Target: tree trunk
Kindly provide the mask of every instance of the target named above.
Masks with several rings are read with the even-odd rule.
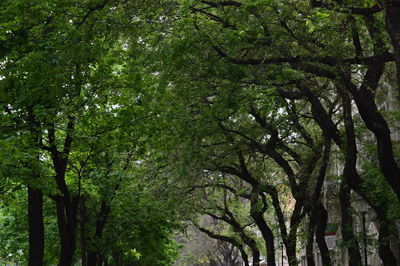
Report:
[[[297,258],[296,255],[296,242],[297,238],[289,238],[286,242],[285,244],[287,257],[288,257],[289,265],[292,266],[297,266],[298,264]]]
[[[103,233],[105,225],[106,225],[109,213],[110,213],[110,204],[104,198],[101,202],[100,210],[97,214],[96,221],[95,234],[92,241],[96,241],[100,239]],[[98,262],[100,259],[100,254],[95,250],[88,250],[87,255],[87,260],[88,266],[95,266],[100,263]],[[123,166],[123,170],[126,170],[129,166],[130,161],[132,157],[132,153],[128,153],[128,154],[125,160],[125,165]],[[122,179],[114,185],[113,198],[118,190],[119,190]],[[110,170],[111,164],[107,163],[106,166],[109,172]],[[94,246],[96,245],[91,245]]]
[[[316,212],[317,212],[316,208],[314,208],[311,213],[309,220],[307,236],[306,248],[306,252],[307,266],[315,266],[314,255],[314,248],[313,250],[314,242],[314,235],[316,223]]]
[[[252,193],[251,198],[251,216],[260,230],[265,242],[267,255],[267,261],[269,266],[276,266],[275,257],[274,236],[272,231],[269,227],[264,218],[263,215],[266,209],[265,203],[261,210],[262,211],[257,210],[259,200],[258,199],[259,196],[258,193]]]
[[[28,219],[29,241],[29,252],[28,265],[30,266],[43,265],[45,244],[44,237],[43,207],[43,193],[38,189],[28,186]],[[39,147],[41,131],[40,130],[40,125],[37,121],[34,115],[32,106],[28,108],[28,115],[31,137],[36,150],[35,157],[31,166],[32,179],[36,180],[40,178],[40,174],[35,163],[40,164],[40,152]]]
[[[41,191],[28,186],[28,212],[29,234],[29,253],[28,266],[34,266],[43,265],[44,249],[44,234],[43,211],[43,195]]]
[[[86,224],[87,222],[85,204],[83,197],[80,201],[80,220],[79,218],[80,224],[80,232],[81,252],[81,256],[82,266],[87,266],[87,245],[86,228]]]
[[[350,190],[345,182],[341,183],[339,199],[340,199],[341,215],[342,222],[341,227],[342,237],[345,244],[347,248],[349,257],[349,266],[362,266],[362,258],[360,252],[359,244],[354,233],[353,226],[353,221],[350,210],[351,206],[350,197]]]
[[[396,172],[397,166],[393,158],[390,154],[392,146],[390,136],[390,132],[386,123],[381,114],[379,114],[372,96],[371,92],[363,85],[359,92],[355,89],[353,89],[353,95],[360,112],[365,113],[363,119],[365,120],[369,111],[366,110],[365,101],[369,102],[369,107],[374,115],[368,116],[371,120],[365,124],[374,124],[374,126],[369,125],[370,129],[374,132],[378,143],[378,150],[380,150],[382,145],[388,148],[386,156],[382,154],[386,152],[378,151],[378,156],[382,173],[385,175],[384,169],[382,167],[387,163],[389,168]],[[346,133],[347,147],[345,155],[345,161],[344,174],[346,181],[350,183],[354,181],[356,176],[357,148],[355,139],[354,126],[351,113],[351,103],[345,91],[343,93],[343,103],[345,123]],[[390,224],[388,221],[386,214],[381,213],[383,212],[387,213],[388,210],[384,204],[380,203],[380,208],[376,208],[376,212],[380,222],[379,235],[379,253],[384,265],[396,265],[396,260],[390,248]],[[375,77],[376,83],[381,74],[367,74],[371,71],[373,72],[375,68],[371,67],[368,70],[365,78],[368,78],[368,83],[372,83]],[[370,84],[369,87],[374,88],[374,85]],[[396,193],[394,185],[392,186],[393,189]],[[351,84],[346,86],[351,88]],[[350,206],[350,201],[349,201],[347,205]],[[379,71],[383,69],[378,67]],[[346,84],[350,84],[348,80]],[[386,141],[381,140],[386,138]],[[376,131],[372,130],[374,127]],[[348,199],[342,199],[346,201]],[[351,231],[349,236],[351,237]]]
[[[255,266],[260,266],[260,252],[257,250],[253,251],[252,249],[253,260],[252,261],[252,265]]]
[[[298,265],[297,254],[297,232],[300,224],[302,220],[306,213],[302,211],[304,207],[304,201],[303,197],[299,197],[296,201],[295,205],[290,221],[290,231],[286,240],[284,238],[284,243],[286,248],[286,252],[290,266],[296,266]]]
[[[357,240],[353,230],[353,219],[350,211],[351,207],[350,193],[351,191],[347,182],[355,177],[357,158],[357,148],[355,138],[354,127],[351,110],[351,101],[346,91],[342,90],[343,110],[347,146],[345,152],[345,163],[343,173],[344,179],[341,184],[339,196],[342,220],[341,231],[343,240],[347,248],[349,256],[349,265],[354,266],[362,265],[362,260],[358,240]],[[341,90],[340,86],[338,90]]]
[[[59,266],[68,266],[72,265],[74,252],[76,245],[76,236],[77,214],[77,199],[74,199],[71,203],[71,201],[65,199],[65,197],[57,196],[56,200],[57,218],[60,239],[61,249],[59,261]]]
[[[95,266],[97,265],[97,261],[98,255],[96,251],[90,250],[88,251],[87,260],[87,265],[90,266]]]
[[[238,247],[240,251],[244,265],[247,266],[249,266],[249,263],[248,256],[243,247]]]
[[[95,234],[93,240],[96,241],[100,239],[102,235],[107,219],[110,209],[110,208],[106,201],[104,201],[106,200],[102,201],[100,209],[98,215],[97,214],[96,225]],[[88,266],[95,266],[98,264],[99,256],[98,252],[95,250],[89,250],[88,253]]]
[[[249,266],[248,256],[242,244],[238,242],[233,238],[221,235],[215,234],[212,232],[204,228],[200,227],[198,227],[198,231],[199,230],[204,233],[205,233],[211,238],[226,242],[232,244],[232,245],[237,247],[241,253],[243,261],[245,265],[245,266]]]
[[[354,87],[351,91],[360,114],[368,129],[372,131],[376,138],[377,142],[377,152],[380,169],[385,178],[392,188],[398,199],[400,202],[400,171],[398,166],[394,159],[393,146],[390,134],[390,130],[386,120],[379,111],[374,100],[371,90],[369,88],[373,85],[366,85],[358,90]],[[372,72],[376,70],[372,69],[369,69],[366,75],[369,80],[373,79],[374,74],[368,75],[369,71]]]
[[[394,51],[395,58],[396,64],[397,89],[400,97],[400,20],[399,16],[400,12],[400,0],[386,0],[385,6],[386,14],[386,28],[391,40]]]
[[[323,206],[321,202],[318,206],[318,220],[316,230],[316,239],[320,252],[322,260],[323,265],[326,266],[331,266],[332,262],[330,257],[330,253],[327,245],[325,239],[325,234],[328,217],[328,214],[324,206]]]
[[[59,264],[61,266],[70,266],[73,261],[73,257],[76,245],[76,232],[79,197],[72,197],[65,180],[65,175],[67,170],[68,158],[73,140],[72,134],[74,129],[75,117],[68,117],[67,129],[62,152],[58,150],[56,142],[56,127],[54,123],[50,123],[47,130],[49,146],[46,150],[50,151],[53,163],[53,167],[56,174],[55,179],[58,189],[61,195],[57,195],[53,196],[56,206],[57,221],[59,233],[61,249],[60,253]]]
[[[397,261],[393,254],[393,253],[390,246],[390,237],[391,239],[390,225],[386,224],[388,222],[386,221],[380,221],[379,234],[379,254],[382,261],[385,266],[393,266],[397,265]]]
[[[234,228],[235,232],[237,233],[250,249],[252,254],[253,260],[252,258],[253,266],[259,266],[260,264],[260,256],[261,254],[257,247],[256,241],[253,239],[247,236],[244,232],[239,225],[239,228],[237,227]]]
[[[308,227],[307,241],[306,246],[306,251],[307,265],[310,266],[315,265],[314,254],[314,234],[321,256],[323,265],[328,266],[332,265],[329,252],[330,253],[325,240],[325,233],[327,222],[328,217],[327,212],[322,203],[318,202],[313,208],[310,215],[310,219]]]

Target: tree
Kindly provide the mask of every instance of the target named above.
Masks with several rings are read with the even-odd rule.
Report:
[[[132,22],[131,14],[126,13],[124,8],[137,6],[133,1],[122,7],[118,1],[100,1],[96,3],[90,2],[65,6],[63,2],[44,3],[33,5],[25,1],[17,1],[10,5],[3,3],[1,9],[5,36],[1,40],[2,56],[1,82],[2,96],[1,102],[2,118],[7,124],[3,131],[5,136],[14,136],[16,140],[8,138],[4,142],[10,146],[22,141],[26,143],[17,147],[22,150],[21,155],[28,156],[25,160],[16,161],[16,158],[10,158],[6,165],[13,165],[25,172],[29,177],[28,181],[22,180],[23,186],[28,185],[30,238],[30,265],[43,265],[44,243],[44,230],[43,219],[37,219],[43,216],[43,192],[55,202],[60,242],[59,265],[72,265],[77,244],[78,207],[82,201],[81,186],[82,176],[80,171],[86,171],[84,164],[93,159],[90,150],[103,151],[98,142],[87,141],[94,146],[84,145],[86,141],[105,131],[112,131],[128,122],[132,122],[132,105],[125,104],[128,97],[115,97],[122,94],[128,95],[130,88],[119,72],[125,67],[121,59],[127,55],[123,40],[118,30]],[[53,176],[53,187],[45,184],[46,176]],[[117,117],[119,118],[114,125],[105,120]],[[17,181],[15,173],[8,178]],[[119,27],[110,29],[110,23]],[[125,92],[121,93],[120,87],[126,88]],[[89,152],[81,151],[88,146]],[[12,128],[11,134],[6,132]]]
[[[163,42],[166,51],[170,56],[165,59],[162,71],[170,77],[169,86],[180,91],[174,96],[182,98],[183,102],[174,101],[176,105],[193,110],[185,113],[181,111],[182,122],[192,121],[185,125],[186,132],[198,131],[200,136],[194,139],[202,147],[201,139],[221,129],[211,124],[212,118],[221,121],[222,126],[232,133],[239,133],[243,135],[243,131],[223,125],[228,121],[238,124],[243,121],[233,115],[241,108],[247,108],[246,101],[248,94],[241,92],[245,90],[254,95],[263,109],[270,103],[253,92],[268,89],[274,90],[285,101],[291,101],[295,107],[307,108],[311,123],[320,128],[324,139],[332,139],[343,154],[345,167],[343,183],[347,183],[351,189],[362,196],[374,209],[380,219],[380,255],[385,264],[392,265],[395,260],[388,241],[391,235],[397,239],[389,224],[393,218],[389,213],[394,206],[387,205],[390,197],[377,191],[369,193],[367,177],[361,176],[357,168],[357,143],[351,111],[359,113],[361,125],[369,130],[376,138],[376,149],[381,175],[394,194],[398,196],[396,179],[398,167],[394,159],[393,146],[387,121],[379,111],[376,93],[384,65],[395,60],[382,37],[382,20],[374,12],[380,12],[381,8],[363,8],[355,6],[313,4],[310,10],[308,2],[284,3],[279,1],[257,2],[234,2],[191,1],[182,3],[183,8],[192,12],[177,18],[178,24]],[[350,205],[348,198],[350,191],[343,186],[342,193],[343,225],[352,223],[347,209]],[[360,256],[356,256],[358,248],[350,252],[354,264],[361,264]],[[344,236],[345,243],[355,242],[355,235],[350,233],[349,237]],[[220,154],[220,160],[226,162],[232,159]],[[271,150],[267,156],[278,158]],[[365,32],[368,38],[361,38],[360,32]],[[271,113],[265,112],[271,116],[276,115],[272,107]],[[200,124],[207,125],[207,134]],[[360,77],[351,75],[352,72],[360,73]],[[205,144],[212,145],[219,142],[213,141]],[[348,21],[344,26],[340,24],[343,20]],[[291,188],[296,188],[296,184],[292,181]],[[251,126],[243,125],[249,132]],[[385,202],[375,199],[385,197]],[[293,132],[295,124],[288,130]],[[300,170],[308,169],[301,165]],[[352,107],[353,101],[358,109]],[[244,134],[251,141],[251,136]]]
[[[352,214],[353,195],[360,195],[376,214],[379,225],[378,251],[384,265],[394,265],[400,260],[391,242],[398,242],[397,222],[400,196],[397,128],[398,95],[400,86],[398,5],[395,0],[381,2],[331,1],[220,1],[186,0],[163,2],[102,0],[66,4],[62,1],[47,1],[34,4],[24,0],[0,3],[0,104],[1,168],[2,192],[11,205],[2,208],[3,221],[11,221],[19,201],[6,197],[27,194],[27,218],[30,266],[43,264],[52,249],[44,245],[55,233],[51,226],[57,224],[59,245],[59,265],[72,265],[80,255],[83,265],[106,264],[170,264],[176,254],[176,246],[171,239],[178,220],[193,220],[193,212],[206,213],[232,230],[223,233],[200,225],[201,230],[211,237],[225,242],[230,251],[240,251],[245,261],[250,249],[255,265],[264,251],[269,264],[274,266],[277,238],[285,245],[290,265],[298,265],[297,253],[303,230],[308,264],[313,266],[313,241],[315,237],[325,265],[333,264],[324,237],[329,209],[322,197],[324,180],[330,179],[338,187],[342,239],[353,265],[361,265],[361,254]],[[332,173],[331,163],[343,164],[342,173]],[[54,202],[56,216],[50,215],[50,200]],[[158,249],[157,259],[150,259],[150,254]],[[149,234],[148,241],[139,239],[142,234]],[[260,231],[260,239],[254,236],[254,230]],[[150,182],[143,186],[140,179]],[[199,201],[203,204],[192,211]]]

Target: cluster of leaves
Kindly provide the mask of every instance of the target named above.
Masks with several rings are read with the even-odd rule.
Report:
[[[1,239],[0,258],[30,263],[28,239],[28,207],[32,202],[27,199],[28,188],[40,191],[44,198],[43,207],[45,252],[43,264],[66,264],[95,255],[97,260],[116,264],[159,265],[170,265],[177,255],[178,248],[173,239],[173,232],[177,229],[176,216],[171,201],[162,201],[163,192],[158,190],[160,182],[157,175],[147,184],[154,167],[147,162],[151,149],[146,143],[150,136],[148,124],[152,124],[151,89],[145,90],[147,81],[140,74],[146,67],[141,66],[143,46],[137,33],[140,27],[143,35],[147,29],[142,22],[147,18],[154,19],[137,0],[124,3],[117,1],[83,1],[79,2],[45,1],[38,3],[22,1],[5,1],[0,4],[0,95],[0,119],[2,123],[0,131],[1,229]],[[68,247],[72,252],[73,259],[62,261]],[[62,234],[62,223],[69,227],[68,240]],[[63,213],[57,212],[60,208],[64,208]],[[137,18],[143,10],[142,19]],[[29,228],[30,233],[38,229]]]

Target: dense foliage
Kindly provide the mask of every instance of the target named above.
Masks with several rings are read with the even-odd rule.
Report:
[[[299,265],[299,252],[304,248],[308,265],[315,265],[314,250],[319,249],[323,265],[339,265],[324,238],[328,223],[339,223],[341,249],[348,251],[350,265],[363,265],[361,241],[377,251],[384,265],[396,265],[399,260],[399,233],[396,223],[400,219],[399,120],[400,64],[400,0],[373,1],[277,0],[206,1],[202,0],[153,1],[138,0],[40,1],[14,0],[0,3],[0,243],[0,259],[35,265],[71,265],[78,262],[84,265],[172,265],[179,253],[175,234],[190,225],[215,240],[220,253],[197,259],[197,263],[260,264],[264,256],[269,265],[277,265],[277,255],[285,252],[290,265]],[[368,207],[377,226],[377,236],[356,231],[360,201]]]

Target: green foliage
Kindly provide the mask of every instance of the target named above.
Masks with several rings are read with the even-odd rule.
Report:
[[[137,265],[173,265],[179,247],[173,239],[175,231],[183,229],[182,221],[192,220],[200,213],[227,214],[229,210],[247,234],[256,240],[258,249],[266,248],[254,232],[256,227],[249,215],[262,210],[276,237],[281,237],[274,208],[281,207],[285,222],[298,231],[297,225],[306,226],[304,222],[292,223],[294,199],[307,201],[302,207],[310,207],[322,162],[322,146],[328,135],[323,133],[314,101],[319,101],[339,131],[338,155],[330,160],[343,165],[347,143],[342,113],[344,96],[354,99],[368,65],[358,57],[376,55],[376,44],[383,41],[382,51],[389,43],[381,14],[370,15],[371,25],[359,14],[349,15],[348,5],[359,9],[377,6],[377,1],[326,2],[329,8],[312,6],[308,1],[258,0],[231,2],[189,0],[169,1],[49,1],[7,0],[0,3],[0,242],[5,243],[0,249],[0,258],[27,261],[27,187],[38,189],[45,195],[46,264],[56,263],[60,245],[53,199],[60,197],[78,199],[77,231],[86,239],[76,238],[75,262],[82,256],[83,245],[110,263]],[[353,111],[358,150],[357,166],[370,201],[386,207],[388,220],[399,220],[400,207],[375,155],[379,150],[364,117],[358,115],[359,106],[354,105]],[[384,71],[386,83],[372,93],[377,106],[387,100],[394,74],[393,65]],[[398,107],[382,114],[393,132],[398,129]],[[243,244],[237,229],[220,222],[215,228]],[[250,190],[266,197],[250,207]],[[340,85],[346,77],[355,87],[348,91]],[[331,182],[338,183],[341,174],[327,174]],[[271,187],[277,190],[279,204],[273,201]],[[59,166],[55,154],[65,161],[66,169]],[[104,229],[99,235],[96,231],[104,218]],[[399,151],[398,142],[393,142],[395,158]],[[357,37],[364,51],[357,51]]]

